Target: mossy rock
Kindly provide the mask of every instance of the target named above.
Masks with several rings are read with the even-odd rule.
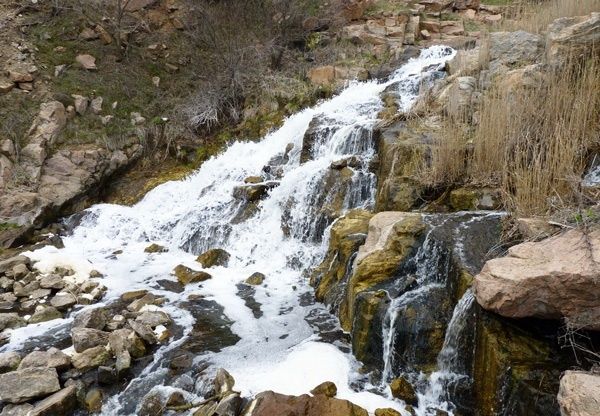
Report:
[[[173,271],[179,282],[184,285],[205,281],[212,278],[211,274],[201,271],[196,271],[190,268],[183,265],[177,265]]]
[[[414,388],[410,382],[403,377],[399,377],[392,380],[390,384],[390,389],[393,397],[404,401],[408,404],[413,405],[418,405],[418,398]]]
[[[381,358],[383,354],[382,324],[386,309],[389,299],[385,291],[367,291],[359,293],[356,298],[354,303],[355,307],[351,329],[353,353],[357,359],[363,363],[365,367],[371,369],[378,368],[382,365]],[[347,304],[343,304],[339,315],[343,315],[347,313]]]
[[[160,244],[153,243],[144,249],[144,252],[149,253],[161,253],[166,252],[169,250],[163,246],[159,245]]]
[[[334,303],[337,297],[344,288],[339,286],[346,276],[350,268],[350,261],[358,249],[364,242],[368,228],[368,224],[373,214],[363,210],[354,210],[349,212],[343,217],[337,220],[332,227],[330,233],[329,247],[325,258],[321,264],[316,268],[311,277],[311,283],[315,288],[315,295],[318,300],[330,304]]]
[[[337,394],[337,387],[334,382],[327,381],[320,384],[310,391],[310,393],[316,396],[317,395],[324,395],[327,397],[332,398],[336,396]]]
[[[500,414],[508,414],[517,416],[534,415],[559,415],[560,413],[556,397],[558,391],[561,372],[573,364],[558,351],[555,339],[548,339],[529,333],[510,321],[493,315],[481,310],[476,332],[476,345],[474,363],[474,381],[475,413],[484,416],[494,416]]]
[[[402,416],[401,413],[391,408],[379,408],[375,410],[375,416]]]
[[[354,273],[350,278],[344,301],[343,310],[340,314],[340,322],[344,330],[350,331],[354,317],[354,302],[360,292],[365,291],[391,279],[398,270],[401,264],[417,245],[418,238],[425,229],[421,214],[411,213],[380,213],[371,219],[369,226],[369,235],[373,233],[373,239],[385,239],[385,241],[372,242],[369,246],[369,236],[367,238],[367,242],[361,249],[355,263]],[[391,227],[390,232],[382,230]],[[387,221],[393,223],[382,224]],[[390,221],[389,217],[393,217]]]
[[[196,261],[200,263],[204,268],[208,268],[216,266],[227,266],[230,258],[230,254],[225,250],[217,248],[208,250],[199,256],[197,257]]]
[[[264,281],[266,277],[263,273],[257,272],[255,272],[245,280],[245,283],[249,285],[255,285],[253,286],[261,285]]]

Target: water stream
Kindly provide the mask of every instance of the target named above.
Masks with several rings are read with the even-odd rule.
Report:
[[[336,215],[353,208],[373,206],[376,179],[368,164],[376,153],[372,132],[382,105],[380,93],[392,85],[397,85],[402,110],[408,110],[418,96],[421,82],[433,73],[441,70],[454,51],[448,47],[435,46],[424,51],[397,71],[385,82],[353,82],[337,96],[290,117],[282,126],[259,142],[235,142],[222,154],[208,161],[187,179],[160,185],[132,207],[106,204],[96,205],[87,210],[70,235],[63,238],[64,249],[49,246],[29,254],[41,271],[51,271],[57,266],[73,267],[76,272],[74,278],[85,279],[93,268],[106,276],[100,280],[108,289],[103,302],[107,304],[127,291],[144,288],[167,299],[162,309],[169,313],[180,330],[154,353],[153,359],[127,387],[104,405],[102,414],[134,414],[142,396],[154,389],[173,389],[166,384],[181,386],[183,381],[169,379],[166,360],[172,352],[189,344],[198,325],[205,327],[216,321],[223,338],[215,341],[208,350],[197,352],[195,364],[204,363],[211,369],[224,367],[235,377],[237,389],[247,396],[266,390],[289,394],[304,394],[323,381],[334,381],[338,387],[338,397],[348,399],[372,411],[378,407],[404,408],[401,403],[368,391],[369,385],[357,392],[350,386],[358,376],[359,363],[355,361],[343,339],[329,341],[323,334],[336,328],[337,323],[322,305],[315,303],[304,272],[321,262],[327,247],[328,228]],[[207,269],[213,279],[174,291],[164,281],[173,281],[172,271],[179,263],[201,271],[196,255],[210,248],[222,248],[232,254],[228,266]],[[17,349],[34,336],[47,336],[67,327],[70,319],[29,326],[13,331],[10,343],[2,349]],[[254,208],[236,194],[248,176],[260,176],[271,182],[268,194]],[[266,274],[266,281],[253,292],[254,311],[240,295],[240,283],[254,272]],[[314,119],[318,121],[317,138],[312,146],[309,161],[300,162],[305,132]],[[341,173],[330,168],[331,163],[355,155],[360,162],[344,172],[352,173],[348,180],[340,179]],[[156,242],[168,248],[165,253],[144,253],[144,247]],[[190,397],[201,393],[202,387],[197,385],[186,393]]]

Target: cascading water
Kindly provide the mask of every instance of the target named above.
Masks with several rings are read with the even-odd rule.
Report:
[[[373,204],[375,177],[367,168],[376,151],[371,134],[382,106],[379,94],[386,88],[397,84],[401,110],[408,110],[418,95],[421,82],[443,67],[455,54],[451,48],[435,46],[424,51],[397,71],[385,82],[352,83],[339,96],[290,117],[280,128],[257,143],[234,143],[221,155],[208,161],[188,179],[160,185],[133,207],[103,204],[89,208],[71,235],[63,238],[64,248],[46,247],[30,254],[41,271],[50,271],[59,266],[73,267],[76,272],[72,279],[85,279],[93,268],[107,276],[101,280],[108,289],[104,301],[108,303],[127,291],[145,288],[166,299],[163,309],[171,315],[181,333],[154,352],[154,358],[126,388],[103,406],[103,414],[134,414],[142,396],[152,389],[166,389],[168,373],[164,358],[191,339],[195,326],[210,314],[201,305],[211,304],[212,312],[231,336],[195,357],[195,363],[205,362],[212,368],[224,367],[236,378],[236,388],[248,396],[268,389],[288,394],[303,394],[326,379],[338,385],[338,397],[348,399],[372,411],[378,407],[402,408],[401,404],[366,391],[357,392],[349,387],[359,367],[350,354],[323,340],[311,317],[318,315],[330,317],[324,306],[302,300],[312,291],[302,273],[322,260],[325,250],[323,232],[337,214],[356,207],[368,208]],[[231,255],[229,265],[210,268],[211,279],[200,284],[187,285],[178,294],[160,282],[173,279],[171,272],[179,263],[200,271],[194,255],[213,247],[225,248]],[[31,336],[54,333],[70,323],[68,319],[27,326],[14,331],[4,350],[18,348]],[[239,214],[247,208],[248,201],[235,195],[243,191],[245,177],[262,175],[268,183],[268,194],[246,215]],[[253,303],[261,312],[252,311],[238,294],[239,284],[256,271],[266,275],[265,284],[255,287]],[[310,157],[301,163],[305,133],[313,119],[320,119],[322,128],[308,153]],[[331,163],[354,156],[360,161],[339,173],[332,172]],[[144,249],[152,241],[169,248],[165,253],[145,253]],[[188,394],[200,393],[198,386]],[[314,218],[323,218],[319,225]]]

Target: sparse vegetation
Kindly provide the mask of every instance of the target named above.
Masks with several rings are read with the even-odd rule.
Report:
[[[505,206],[520,215],[541,215],[553,213],[569,206],[588,205],[591,201],[581,201],[580,182],[592,154],[600,148],[600,60],[596,58],[585,62],[573,62],[562,70],[547,74],[537,87],[514,90],[505,86],[497,86],[486,93],[481,102],[478,112],[479,122],[475,127],[456,120],[446,119],[447,127],[437,146],[433,148],[431,163],[423,177],[431,183],[444,184],[467,182],[502,187]]]
[[[545,30],[550,23],[559,18],[564,17],[581,16],[600,11],[600,5],[598,0],[547,0],[543,1],[537,0],[512,1],[506,0],[486,0],[485,4],[494,4],[498,5],[511,3],[512,7],[509,9],[508,18],[501,26],[502,30],[524,30],[533,33],[540,33]]]

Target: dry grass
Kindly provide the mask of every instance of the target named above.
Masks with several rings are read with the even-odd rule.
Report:
[[[555,73],[548,73],[537,87],[513,89],[497,86],[489,90],[482,99],[477,113],[479,122],[471,131],[458,122],[448,119],[444,136],[433,149],[430,165],[423,175],[432,184],[455,184],[461,180],[479,184],[498,186],[502,188],[506,208],[520,215],[546,215],[557,209],[577,203],[581,179],[591,154],[600,148],[600,59],[596,57],[583,63],[574,63]]]
[[[515,3],[508,13],[508,18],[501,26],[502,30],[512,31],[517,30],[523,30],[533,33],[540,33],[544,31],[548,25],[558,18],[587,15],[592,12],[600,12],[600,0],[525,0]]]

